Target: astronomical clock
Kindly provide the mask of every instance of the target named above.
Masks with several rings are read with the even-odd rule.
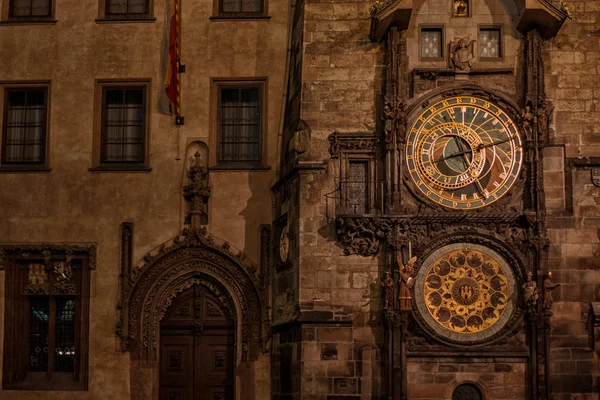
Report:
[[[373,132],[335,133],[330,136],[332,158],[339,162],[341,187],[336,208],[337,237],[346,255],[382,256],[385,269],[381,271],[382,303],[390,381],[386,390],[394,400],[410,397],[409,365],[440,362],[440,356],[462,358],[481,363],[510,355],[525,373],[516,378],[526,391],[514,398],[545,398],[549,393],[542,377],[549,364],[542,362],[548,355],[550,306],[541,297],[552,298],[541,289],[548,279],[543,263],[548,240],[545,234],[542,162],[544,146],[548,143],[549,117],[543,94],[543,74],[540,66],[539,37],[533,35],[525,41],[526,55],[520,62],[523,83],[501,69],[479,69],[474,54],[477,44],[473,41],[457,40],[448,44],[452,51],[448,66],[437,70],[430,68],[419,70],[418,63],[407,73],[409,43],[399,27],[387,32],[387,75],[379,113],[381,120]],[[503,91],[486,87],[481,75],[507,83],[511,90]]]

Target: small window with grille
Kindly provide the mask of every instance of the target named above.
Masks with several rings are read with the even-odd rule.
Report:
[[[52,13],[52,0],[9,0],[9,19],[25,19],[29,20],[34,19],[47,19],[51,17]]]
[[[2,143],[2,164],[15,166],[40,165],[45,163],[46,149],[47,109],[47,87],[10,87],[5,89]]]
[[[6,292],[5,313],[11,324],[5,324],[3,387],[7,389],[50,390],[85,390],[87,386],[87,345],[89,294],[89,248],[74,246],[48,246],[56,251],[45,250],[41,251],[37,248],[20,248],[12,247],[5,248]]]
[[[346,185],[347,191],[347,209],[350,214],[361,214],[368,213],[369,199],[369,181],[368,161],[364,160],[349,160]]]
[[[442,61],[444,56],[443,51],[443,45],[444,41],[443,34],[443,27],[439,26],[423,26],[420,30],[420,58],[424,61]]]
[[[502,42],[501,27],[479,27],[479,58],[484,61],[487,60],[492,61],[502,59]]]
[[[102,88],[102,115],[100,161],[100,165],[111,166],[133,167],[144,165],[146,161],[147,113],[147,85],[117,86],[107,85]]]
[[[149,13],[149,0],[106,0],[106,17],[126,18],[130,17],[137,18],[147,16]]]
[[[264,122],[263,97],[264,93],[263,82],[253,84],[219,84],[217,98],[217,165],[228,167],[250,168],[262,165],[262,151],[264,132]]]

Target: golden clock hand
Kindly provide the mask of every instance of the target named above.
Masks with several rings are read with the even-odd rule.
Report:
[[[477,151],[480,151],[481,149],[490,147],[504,143],[508,142],[516,138],[516,135],[514,135],[506,139],[499,141],[486,144],[480,143],[476,148]],[[433,161],[433,163],[436,163],[444,160],[462,155],[469,153],[471,153],[474,151],[471,149],[467,149],[469,150],[462,151],[446,156],[441,157]]]

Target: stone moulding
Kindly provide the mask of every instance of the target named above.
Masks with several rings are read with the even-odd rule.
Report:
[[[541,35],[545,39],[549,39],[555,36],[569,16],[568,12],[563,8],[559,8],[547,0],[514,0],[516,7],[520,10],[518,18],[517,30],[523,34],[533,29],[538,29]],[[393,0],[385,2],[383,6],[379,7],[374,4],[369,15],[371,19],[370,40],[378,42],[384,39],[389,29],[396,26],[398,30],[405,30],[409,27],[413,6],[413,0]]]
[[[262,311],[266,306],[260,280],[257,274],[257,267],[242,253],[234,254],[229,244],[225,242],[218,244],[204,229],[199,231],[186,230],[170,242],[159,247],[157,251],[147,254],[139,265],[131,269],[129,276],[123,276],[124,296],[116,331],[121,340],[121,351],[131,351],[132,360],[157,361],[160,332],[160,321],[174,298],[188,288],[196,284],[201,285],[211,292],[222,304],[236,323],[238,361],[251,361],[256,359],[263,343],[269,340],[269,330]]]
[[[90,244],[70,245],[41,243],[39,244],[0,244],[0,270],[4,270],[4,264],[5,256],[9,253],[20,253],[25,259],[29,253],[40,252],[43,254],[58,253],[64,253],[66,258],[79,254],[88,254],[89,270],[96,270],[96,244]]]

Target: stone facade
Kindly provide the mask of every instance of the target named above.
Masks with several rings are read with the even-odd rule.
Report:
[[[56,0],[55,23],[33,24],[0,23],[0,85],[47,80],[50,88],[49,172],[17,173],[0,170],[0,205],[0,244],[39,243],[94,243],[97,247],[97,267],[91,278],[88,390],[79,392],[0,390],[0,398],[95,399],[158,398],[156,358],[140,358],[114,332],[124,318],[116,307],[128,292],[118,274],[123,272],[121,223],[134,223],[131,267],[138,278],[170,258],[203,257],[206,252],[237,267],[247,288],[255,286],[262,309],[262,324],[255,345],[245,350],[238,343],[235,374],[236,399],[318,400],[451,399],[454,388],[464,382],[478,385],[489,399],[544,398],[547,390],[551,399],[598,399],[600,391],[599,340],[589,344],[588,303],[600,301],[600,188],[593,185],[589,170],[600,165],[600,4],[594,0],[568,2],[572,16],[541,40],[536,99],[544,95],[553,111],[547,143],[540,145],[540,237],[550,239],[548,249],[523,251],[523,270],[535,270],[539,288],[549,270],[558,284],[544,341],[544,318],[528,326],[526,316],[513,325],[518,334],[469,352],[439,345],[435,338],[409,336],[418,321],[405,311],[386,312],[381,281],[386,270],[397,270],[387,234],[373,229],[373,252],[349,251],[339,221],[345,162],[331,143],[353,150],[372,149],[372,215],[411,219],[427,208],[401,177],[395,181],[403,209],[384,206],[386,176],[383,109],[392,94],[415,108],[432,94],[471,85],[506,97],[521,111],[532,95],[527,33],[536,21],[520,25],[529,3],[514,0],[472,1],[468,17],[454,18],[451,0],[405,0],[385,3],[397,11],[395,23],[387,26],[382,37],[373,37],[373,27],[387,23],[371,1],[301,0],[291,3],[268,1],[268,19],[212,19],[214,2],[182,2],[181,21],[182,62],[187,70],[181,76],[183,126],[173,127],[173,118],[160,112],[161,107],[167,2],[152,2],[153,20],[142,23],[101,21],[97,1]],[[265,78],[267,91],[264,170],[209,170],[208,183],[212,189],[204,229],[199,237],[181,234],[189,225],[182,189],[196,149],[212,167],[216,156],[215,95],[212,79]],[[93,172],[98,80],[146,79],[150,81],[150,172]],[[457,75],[449,66],[449,43],[461,37],[477,38],[479,26],[502,26],[503,58],[495,61],[476,61],[473,74]],[[419,49],[420,27],[444,27],[443,59],[421,60]],[[430,223],[427,240],[449,233],[484,232],[482,223]],[[431,243],[409,232],[408,240],[396,245],[399,252],[422,255]],[[513,207],[525,218],[535,219],[524,188],[515,189]],[[288,229],[289,255],[282,261],[278,244],[283,230]],[[0,274],[0,324],[4,327],[5,293],[4,272]],[[501,220],[491,236],[508,243]],[[271,226],[270,241],[262,240],[260,226]],[[240,316],[236,339],[242,341],[244,327]],[[233,293],[232,305],[249,297]],[[6,16],[9,0],[0,0],[0,8]],[[564,20],[564,12],[557,6],[552,12]],[[517,288],[525,281],[521,271]]]

